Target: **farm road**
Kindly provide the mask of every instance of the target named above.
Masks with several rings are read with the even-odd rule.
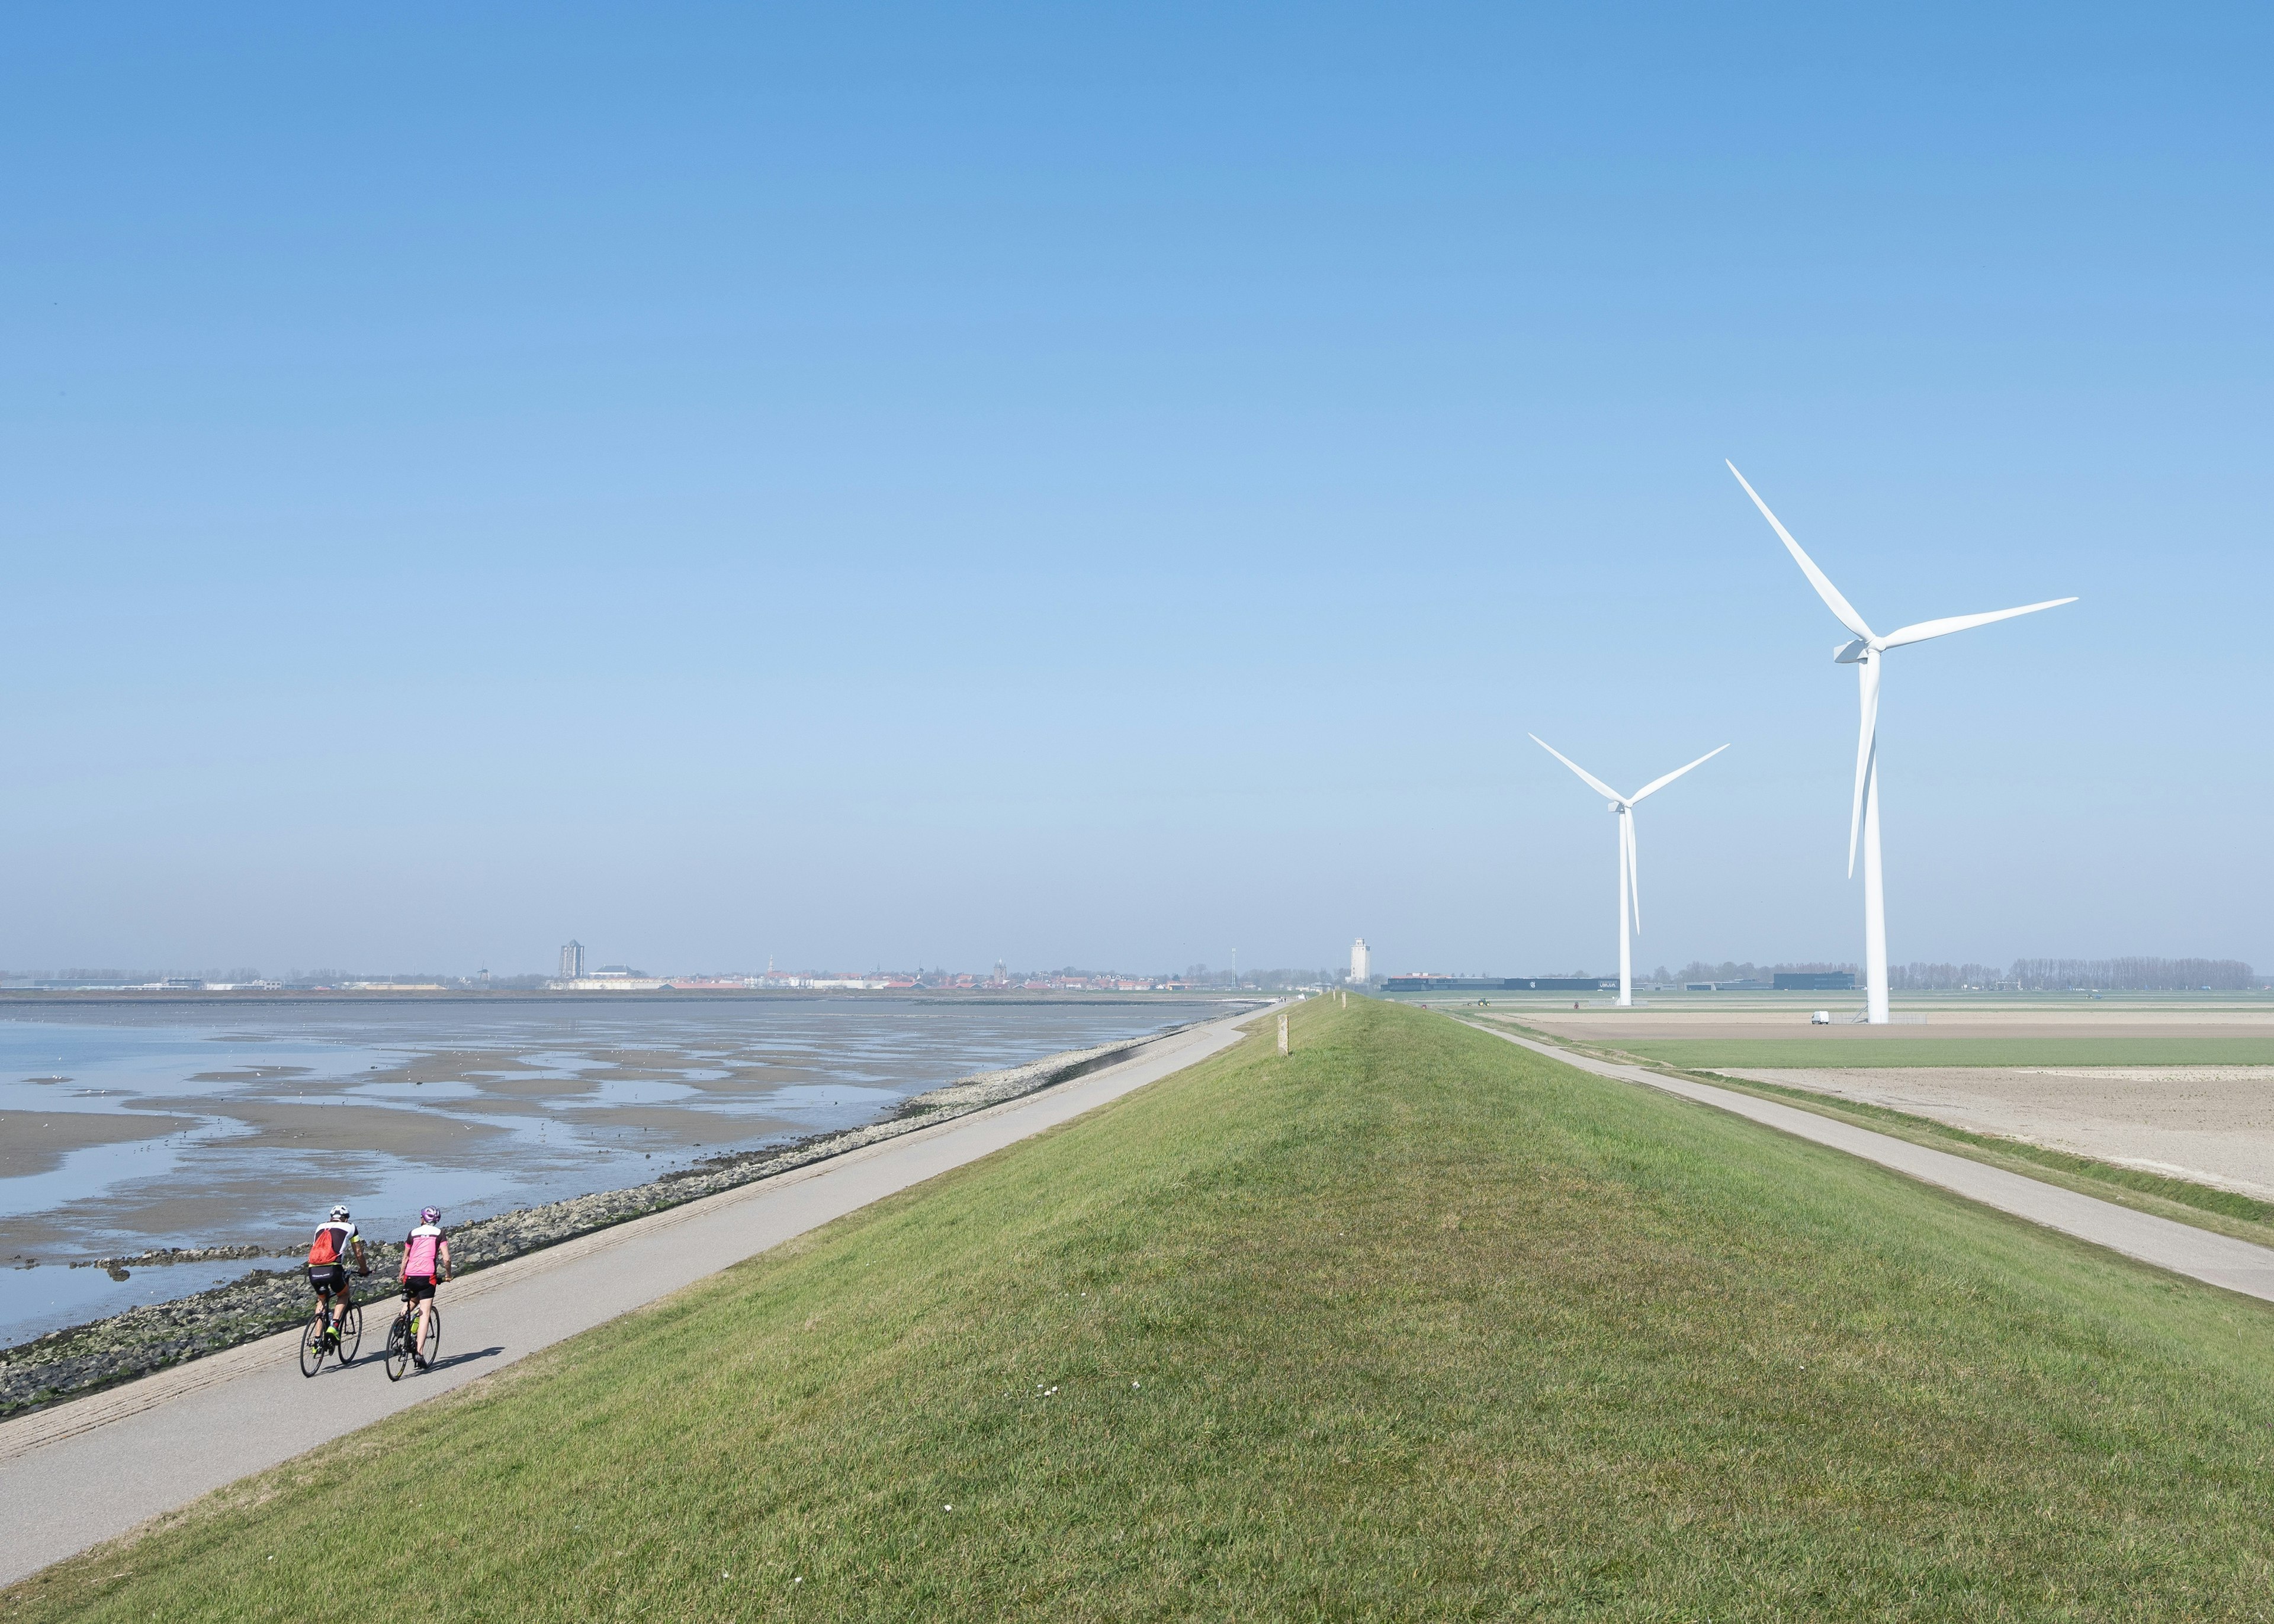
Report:
[[[2274,1250],[2115,1204],[1775,1101],[1632,1066],[1601,1061],[1491,1028],[1477,1026],[1508,1041],[1593,1074],[1648,1086],[1705,1104],[1884,1166],[1987,1206],[2182,1275],[2268,1301],[2274,1301]]]

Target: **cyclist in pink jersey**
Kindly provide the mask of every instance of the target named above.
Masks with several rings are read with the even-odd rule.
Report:
[[[406,1301],[417,1305],[433,1300],[437,1284],[450,1279],[451,1263],[448,1242],[440,1227],[439,1210],[430,1207],[421,1210],[419,1224],[407,1236],[399,1276]],[[422,1368],[425,1361],[414,1354]]]

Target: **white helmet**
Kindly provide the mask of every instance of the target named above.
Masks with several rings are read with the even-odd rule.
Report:
[[[331,1209],[330,1219],[334,1222],[346,1222],[350,1220],[350,1209],[344,1205],[336,1205]]]

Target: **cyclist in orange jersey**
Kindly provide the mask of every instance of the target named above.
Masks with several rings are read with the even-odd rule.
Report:
[[[326,1319],[326,1338],[328,1344],[337,1347],[341,1323],[351,1302],[346,1264],[352,1254],[358,1274],[367,1276],[370,1273],[362,1239],[345,1205],[337,1205],[332,1210],[328,1220],[317,1228],[307,1258],[307,1274]]]

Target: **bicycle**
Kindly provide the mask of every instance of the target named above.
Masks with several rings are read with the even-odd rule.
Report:
[[[406,1287],[403,1298],[403,1307],[390,1327],[384,1365],[389,1380],[399,1381],[410,1366],[415,1350],[421,1367],[431,1367],[439,1350],[440,1320],[436,1304],[432,1297],[414,1304]],[[414,1315],[417,1325],[414,1342]]]
[[[304,1377],[312,1378],[319,1372],[328,1353],[343,1367],[353,1362],[359,1347],[362,1327],[360,1308],[350,1297],[339,1322],[339,1338],[335,1345],[327,1337],[328,1317],[327,1307],[320,1302],[309,1325],[304,1329],[299,1353],[299,1365]]]

